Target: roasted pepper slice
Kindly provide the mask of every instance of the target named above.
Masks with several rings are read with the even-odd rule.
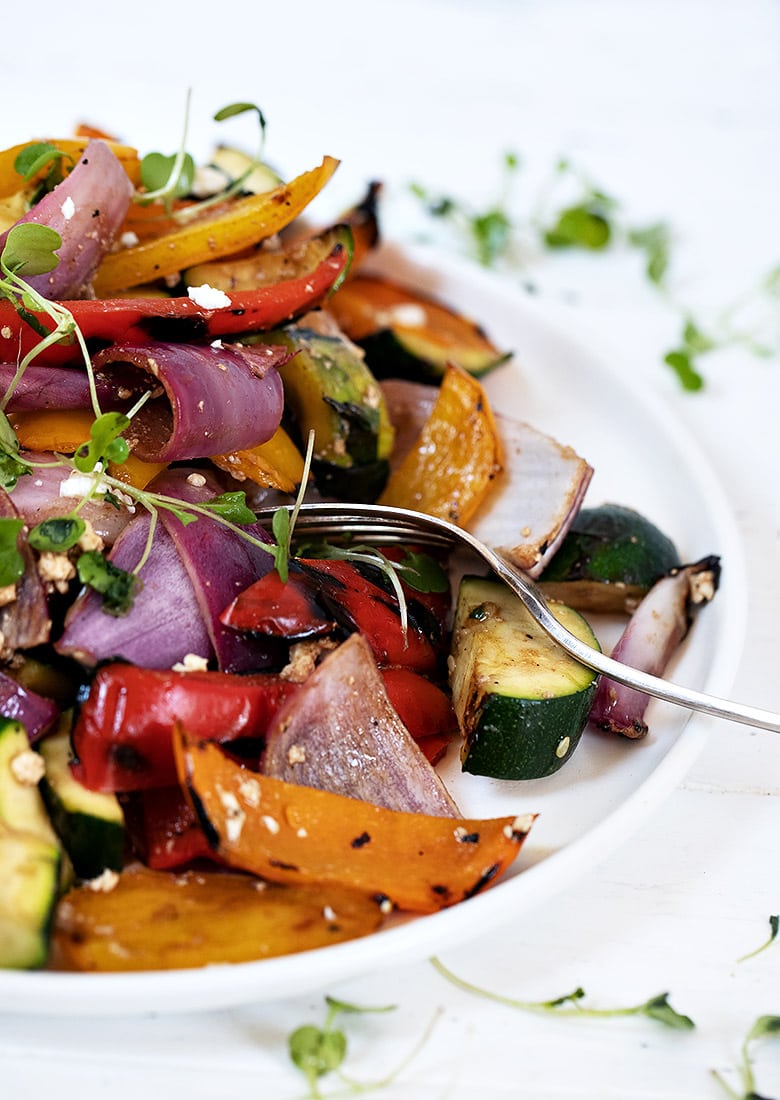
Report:
[[[320,166],[269,192],[237,199],[226,212],[196,218],[164,235],[106,256],[99,269],[94,284],[96,293],[100,298],[142,283],[164,278],[201,263],[234,254],[280,231],[302,212],[330,179],[339,164],[333,157],[325,157]]]
[[[71,735],[76,761],[72,767],[76,779],[93,790],[126,791],[156,788],[177,782],[171,743],[172,730],[177,717],[185,722],[201,737],[227,741],[245,738],[261,738],[270,719],[278,708],[298,687],[268,672],[245,676],[208,671],[181,672],[142,668],[120,662],[103,665],[96,674],[86,699],[82,703]]]
[[[98,342],[193,341],[267,330],[317,306],[342,276],[349,263],[350,251],[343,238],[336,241],[330,253],[309,270],[298,277],[248,291],[231,293],[229,306],[207,309],[184,297],[133,297],[97,300],[82,300],[65,303],[86,340]],[[10,302],[0,300],[0,358],[14,362],[20,351],[23,356],[40,342],[40,336],[23,320]],[[38,356],[36,363],[58,363],[78,361],[80,353],[74,342],[59,342]],[[51,324],[45,314],[36,314],[37,319],[50,331]]]
[[[25,148],[36,143],[28,141],[4,150],[0,154],[0,198],[5,198],[19,191],[26,186],[24,179],[16,170],[15,163],[18,156]],[[137,149],[108,139],[109,146],[122,164],[133,184],[137,186],[140,181],[140,162]],[[47,143],[52,145],[72,159],[74,164],[78,162],[91,137],[87,135],[78,138],[56,139],[46,139]],[[42,169],[40,175],[44,174],[46,169]]]
[[[447,369],[435,405],[415,444],[392,473],[379,500],[379,504],[408,508],[444,518],[461,526],[467,523],[489,491],[492,481],[502,469],[502,451],[499,434],[485,391],[478,380],[452,363]]]
[[[100,893],[86,886],[73,889],[60,902],[54,935],[54,966],[61,970],[98,971],[164,970],[255,960],[316,948],[372,933],[381,924],[382,915],[376,900],[364,893],[338,887],[278,886],[263,884],[250,876],[221,871],[164,873],[137,866],[124,872],[114,890]]]
[[[215,851],[232,867],[247,870],[275,882],[337,884],[385,897],[399,909],[423,913],[434,912],[473,896],[498,879],[513,862],[533,822],[533,815],[475,820],[397,812],[359,800],[253,773],[227,757],[218,745],[188,737],[179,725],[173,737],[179,780],[189,796]]]

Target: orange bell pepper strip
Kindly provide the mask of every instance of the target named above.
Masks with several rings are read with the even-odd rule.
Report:
[[[0,152],[0,198],[5,198],[21,190],[28,185],[15,168],[16,159],[21,151],[36,142],[26,141]],[[137,150],[131,146],[109,141],[110,147],[122,164],[135,187],[140,183],[140,161]],[[85,135],[77,138],[59,139],[42,139],[66,154],[76,163],[84,151],[90,139]],[[42,169],[40,175],[44,175],[45,169]]]
[[[401,910],[423,913],[435,912],[473,896],[498,879],[513,862],[533,822],[534,815],[477,820],[399,812],[318,789],[287,783],[246,769],[228,757],[216,744],[188,737],[180,726],[174,732],[174,752],[179,780],[195,810],[214,850],[227,865],[282,883],[339,884],[378,895]]]
[[[283,229],[306,208],[333,175],[339,162],[331,157],[325,157],[320,165],[271,191],[238,199],[226,211],[197,218],[163,235],[107,255],[98,270],[94,286],[97,296],[103,297],[142,283],[167,277],[200,263],[230,255],[271,236]]]
[[[35,411],[11,413],[11,421],[21,447],[26,450],[38,452],[58,452],[64,454],[73,454],[81,444],[90,439],[90,429],[95,419],[95,413],[89,409],[43,409]]]
[[[391,474],[379,500],[380,504],[408,508],[444,518],[454,523],[465,525],[489,492],[493,480],[502,470],[503,454],[499,434],[485,391],[480,382],[461,368],[450,363],[445,373],[435,405],[415,444]]]

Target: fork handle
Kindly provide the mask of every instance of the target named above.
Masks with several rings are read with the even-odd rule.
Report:
[[[780,714],[752,706],[716,697],[678,684],[624,664],[591,647],[566,630],[557,620],[534,585],[528,583],[523,574],[497,552],[491,552],[491,566],[498,576],[517,594],[548,635],[572,656],[583,664],[615,681],[657,698],[677,704],[691,710],[774,732],[780,732]]]

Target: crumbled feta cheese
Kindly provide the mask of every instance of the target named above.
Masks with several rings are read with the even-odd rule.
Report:
[[[287,759],[289,764],[292,765],[305,763],[306,759],[305,747],[295,744],[289,747],[287,754]]]
[[[206,485],[206,479],[204,475],[197,472],[193,472],[187,476],[186,480],[189,485],[200,488]]]
[[[218,338],[211,342],[210,346],[215,349],[219,350],[224,347],[223,341],[219,338]]]
[[[50,585],[59,592],[63,594],[67,591],[69,583],[76,575],[76,570],[75,566],[67,554],[44,551],[40,553],[37,565],[39,575],[45,584]]]
[[[128,230],[121,234],[119,242],[123,248],[130,248],[135,246],[139,243],[139,239],[136,233]]]
[[[225,172],[213,165],[197,165],[195,171],[193,181],[190,189],[193,196],[197,198],[204,199],[220,193],[230,185],[230,179]]]
[[[112,891],[117,885],[119,881],[119,873],[112,869],[106,867],[101,874],[85,883],[86,887],[95,892],[102,892],[107,893]]]
[[[188,296],[194,303],[205,309],[215,309],[229,307],[231,304],[231,299],[222,291],[207,284],[203,284],[197,287],[188,287]]]
[[[16,782],[21,786],[30,787],[36,786],[45,774],[45,764],[42,756],[31,748],[20,752],[11,759],[10,768]]]
[[[323,915],[326,921],[331,922],[335,922],[336,918],[335,912],[330,905],[325,905],[323,908]]]
[[[256,779],[250,778],[246,778],[239,784],[239,792],[244,800],[250,807],[255,808],[259,805],[261,798],[261,788],[259,783]]]
[[[76,211],[74,200],[70,195],[63,202],[61,206],[61,212],[66,221],[68,221],[72,219]]]
[[[172,667],[173,671],[181,672],[202,671],[206,671],[208,667],[208,658],[191,653],[187,653],[180,662],[175,663]]]
[[[5,339],[10,339],[13,334],[12,329],[7,325],[0,328],[0,335]]]
[[[85,529],[78,541],[78,546],[83,552],[96,551],[101,552],[104,548],[104,540],[94,529],[89,520],[85,520]]]
[[[233,793],[225,790],[218,785],[217,792],[226,814],[226,831],[227,839],[233,843],[237,842],[241,834],[246,816],[237,799]]]
[[[261,819],[266,828],[273,834],[277,834],[280,830],[280,825],[276,819],[269,815],[263,815]]]

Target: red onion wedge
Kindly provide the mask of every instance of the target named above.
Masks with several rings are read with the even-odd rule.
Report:
[[[283,386],[276,368],[291,357],[286,349],[269,346],[250,349],[218,343],[208,346],[164,343],[118,344],[98,353],[92,361],[99,381],[112,387],[117,397],[138,391],[139,376],[145,376],[153,395],[135,416],[125,436],[136,456],[147,462],[182,461],[241,450],[266,442],[280,424],[284,403]]]
[[[0,669],[0,715],[5,718],[20,722],[24,725],[30,741],[34,743],[53,726],[60,713],[58,705],[53,701],[25,687]]]
[[[131,182],[120,162],[106,142],[97,139],[89,142],[77,164],[63,181],[37,203],[16,225],[32,223],[48,226],[60,235],[62,243],[57,252],[59,263],[51,272],[31,277],[25,280],[46,299],[78,299],[92,296],[91,284],[101,260],[111,247],[127,213],[133,191]],[[0,252],[5,244],[7,232],[0,235]]]
[[[0,607],[0,657],[9,658],[18,650],[31,648],[46,643],[50,638],[51,622],[45,589],[37,570],[34,554],[27,543],[26,538],[20,535],[16,543],[24,563],[24,572],[16,585],[15,597]],[[25,518],[5,491],[0,490],[0,517],[14,519]]]
[[[468,524],[468,529],[484,543],[501,549],[513,563],[533,576],[537,576],[558,547],[580,507],[593,473],[591,466],[571,449],[527,424],[494,412],[504,450],[504,469],[495,480],[488,499]],[[391,461],[394,465],[413,444],[423,423],[433,407],[438,391],[435,386],[398,380],[382,382],[391,420],[396,430],[395,452]]]
[[[192,584],[201,617],[209,634],[210,648],[216,656],[219,669],[224,672],[241,672],[268,667],[269,663],[280,658],[284,649],[274,639],[253,637],[233,630],[221,623],[220,616],[238,594],[274,567],[272,555],[207,517],[184,526],[172,513],[162,511],[161,518]],[[215,476],[205,471],[177,468],[166,471],[156,479],[151,487],[155,492],[198,504],[221,493],[224,489]],[[244,529],[254,538],[268,544],[270,537],[259,525],[249,525]]]
[[[458,810],[438,776],[390,704],[368,643],[360,634],[354,634],[321,662],[273,719],[267,733],[267,746],[261,766],[263,773],[285,781],[345,795],[397,811],[415,812],[436,816],[458,816]]]
[[[180,558],[173,540],[163,526],[158,523],[149,557],[139,574],[143,586],[136,595],[131,610],[124,616],[116,617],[103,612],[100,596],[88,588],[81,592],[67,614],[63,633],[55,647],[59,653],[73,657],[90,667],[110,658],[121,658],[147,668],[169,668],[190,653],[209,658],[211,648],[210,639],[187,571]],[[149,514],[141,513],[132,520],[118,538],[110,557],[113,565],[131,572],[140,560],[146,545],[150,521]]]
[[[26,452],[24,458],[41,464],[33,469],[30,474],[21,476],[11,494],[11,500],[20,516],[30,528],[48,519],[68,515],[81,497],[83,490],[75,489],[76,496],[61,495],[60,488],[74,471],[69,467],[58,463],[55,454]],[[117,508],[98,496],[84,504],[79,511],[80,518],[88,521],[106,546],[112,546],[133,515],[125,506]]]
[[[679,567],[656,582],[638,606],[612,652],[612,657],[629,666],[661,677],[674,653],[686,635],[691,624],[693,611],[713,598],[719,584],[720,570],[719,557],[708,556],[695,563]],[[646,694],[603,677],[599,683],[589,719],[597,727],[634,739],[644,737],[649,730],[644,718],[649,699]]]

